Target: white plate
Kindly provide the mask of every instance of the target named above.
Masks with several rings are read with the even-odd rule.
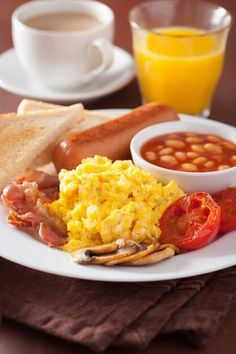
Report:
[[[134,77],[134,68],[133,59],[131,55],[123,49],[114,46],[114,61],[111,67],[106,72],[95,79],[90,83],[83,86],[83,87],[70,91],[58,91],[47,88],[32,79],[24,70],[19,62],[14,48],[8,50],[0,55],[0,87],[12,93],[26,97],[35,98],[55,102],[62,102],[66,103],[78,101],[83,103],[87,103],[112,93],[126,86]]]
[[[157,281],[181,278],[202,274],[226,268],[231,266],[236,265],[236,231],[229,233],[218,239],[211,244],[201,249],[183,254],[178,255],[155,265],[143,267],[125,267],[119,266],[108,268],[101,266],[83,266],[77,265],[69,261],[69,255],[56,249],[52,249],[40,242],[35,240],[23,232],[17,230],[6,223],[5,219],[8,211],[1,204],[0,209],[0,256],[22,265],[42,271],[69,277],[92,280],[122,282]],[[127,110],[103,110],[99,113],[115,116],[127,112]],[[192,117],[181,115],[182,120],[187,119]],[[195,120],[199,118],[193,117],[191,118]],[[212,123],[214,128],[214,121]]]

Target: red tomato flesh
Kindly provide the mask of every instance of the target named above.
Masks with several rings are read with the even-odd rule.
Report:
[[[217,204],[221,206],[222,212],[222,220],[220,228],[220,233],[226,233],[236,229],[236,188],[229,188],[223,191],[219,192],[218,192],[212,195],[213,199],[217,202]]]
[[[164,212],[160,220],[161,235],[159,240],[163,243],[168,243],[173,244],[181,250],[194,250],[204,246],[212,241],[216,236],[219,230],[221,222],[221,208],[213,199],[209,194],[202,192],[198,192],[192,194],[186,195],[172,203]]]

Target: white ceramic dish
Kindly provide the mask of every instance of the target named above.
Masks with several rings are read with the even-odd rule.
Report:
[[[202,274],[218,270],[232,266],[236,264],[236,231],[229,233],[218,239],[210,245],[196,251],[178,255],[153,266],[141,267],[125,267],[120,266],[107,268],[102,266],[82,266],[69,262],[69,255],[59,250],[49,248],[48,246],[35,240],[23,232],[9,226],[5,220],[7,213],[7,209],[0,205],[0,256],[22,265],[45,272],[70,277],[84,279],[104,281],[123,282],[138,282],[157,281],[181,278]],[[123,114],[128,110],[104,110],[98,112],[113,116]],[[189,117],[189,119],[198,119],[194,118]]]
[[[185,131],[219,135],[221,137],[236,143],[236,128],[225,124],[210,120],[185,115],[181,115],[181,121],[171,122],[153,125],[138,132],[131,141],[131,150],[133,161],[137,166],[147,170],[160,180],[165,183],[175,180],[180,187],[188,193],[199,191],[204,191],[210,193],[216,192],[232,186],[236,186],[236,167],[220,171],[206,172],[186,172],[171,170],[157,166],[148,162],[141,157],[140,150],[143,143],[156,136],[164,134]]]
[[[32,79],[25,71],[20,64],[15,51],[13,48],[8,50],[0,55],[0,87],[12,93],[26,97],[49,101],[57,103],[64,102],[62,103],[78,102],[87,103],[93,101],[117,91],[127,85],[134,77],[134,68],[133,59],[131,55],[123,49],[114,46],[114,60],[112,66],[104,73],[94,79],[92,83],[87,84],[80,88],[66,91],[59,91],[47,88]]]

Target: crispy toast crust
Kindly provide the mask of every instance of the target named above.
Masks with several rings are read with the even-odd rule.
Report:
[[[83,111],[83,107],[80,103],[69,107],[52,109],[44,112],[44,116],[39,112],[26,113],[21,115],[9,114],[0,115],[0,136],[1,140],[0,161],[0,190],[16,176],[21,173],[34,162],[34,161],[49,145],[60,137],[73,123],[74,119],[78,119],[79,114],[82,122],[81,112]]]

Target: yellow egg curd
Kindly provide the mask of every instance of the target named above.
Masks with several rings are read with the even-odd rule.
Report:
[[[138,242],[148,244],[157,239],[160,235],[159,220],[162,214],[169,204],[181,197],[184,193],[174,182],[170,182],[168,185],[164,186],[159,182],[148,172],[140,169],[133,165],[132,161],[117,161],[113,162],[106,157],[96,156],[93,158],[84,159],[76,169],[70,170],[63,169],[59,174],[60,186],[60,192],[59,199],[53,202],[48,205],[49,214],[63,221],[67,227],[68,239],[63,249],[68,252],[74,251],[82,247],[91,246],[110,242],[121,238],[126,240],[131,239]]]

